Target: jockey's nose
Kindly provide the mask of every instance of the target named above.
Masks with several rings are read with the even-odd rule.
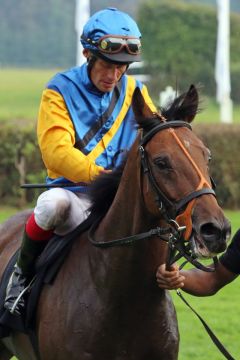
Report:
[[[118,81],[120,76],[121,76],[121,72],[120,72],[118,67],[116,66],[111,66],[113,67],[109,67],[109,68],[106,75],[107,79],[111,81]]]

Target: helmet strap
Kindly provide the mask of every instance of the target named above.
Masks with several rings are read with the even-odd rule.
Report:
[[[90,74],[94,64],[96,62],[97,58],[95,55],[92,55],[87,58],[88,68],[87,67],[88,71],[88,75],[90,79]]]

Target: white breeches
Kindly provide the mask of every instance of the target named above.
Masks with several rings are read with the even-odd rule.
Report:
[[[91,204],[90,200],[86,194],[79,193],[75,193],[71,191],[65,189],[59,188],[53,188],[42,193],[38,198],[36,206],[34,210],[34,214],[35,220],[38,226],[45,230],[54,230],[55,233],[59,235],[64,235],[71,231],[75,228],[86,219],[89,214],[88,208]]]

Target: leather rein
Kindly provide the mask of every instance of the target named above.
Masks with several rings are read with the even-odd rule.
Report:
[[[200,189],[199,187],[180,200],[173,202],[165,195],[159,187],[151,169],[146,151],[144,147],[155,134],[165,129],[169,129],[174,132],[174,136],[177,140],[179,144],[180,141],[173,129],[180,127],[186,127],[192,131],[191,125],[185,121],[177,120],[173,121],[163,121],[148,132],[142,136],[138,147],[140,155],[143,174],[148,176],[151,185],[155,194],[155,200],[158,208],[161,214],[168,225],[167,227],[157,227],[146,232],[108,241],[101,241],[94,240],[94,233],[98,226],[101,219],[98,219],[89,230],[88,237],[91,243],[97,247],[103,248],[126,245],[131,245],[141,240],[151,238],[156,236],[168,243],[168,255],[167,266],[169,266],[176,261],[183,257],[194,266],[204,271],[214,271],[214,268],[205,266],[198,262],[195,255],[192,252],[189,241],[183,236],[186,230],[186,226],[180,226],[176,219],[182,209],[186,207],[193,206],[193,202],[200,196],[207,194],[215,195],[214,191],[205,180],[200,182]],[[202,179],[202,174],[193,161],[188,152],[187,154]],[[181,149],[186,149],[180,143]]]

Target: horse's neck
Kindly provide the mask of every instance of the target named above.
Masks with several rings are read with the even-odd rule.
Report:
[[[119,187],[113,202],[110,208],[99,227],[98,236],[102,237],[106,239],[106,233],[116,237],[122,237],[132,235],[142,231],[148,227],[152,221],[151,217],[147,211],[143,201],[143,197],[141,193],[140,167],[139,160],[137,159],[136,154],[127,161],[119,186]]]
[[[112,205],[104,218],[100,224],[95,234],[95,240],[100,241],[105,241],[117,239],[148,231],[156,226],[156,218],[153,218],[146,209],[141,191],[140,166],[139,160],[137,156],[133,156],[127,161],[118,190]],[[104,263],[116,270],[121,268],[119,275],[120,280],[132,277],[136,278],[138,272],[139,276],[149,276],[146,274],[152,274],[156,270],[156,266],[160,263],[164,255],[164,249],[165,245],[158,239],[150,239],[142,240],[137,243],[127,246],[118,246],[109,251],[97,251],[97,256],[103,257]]]

